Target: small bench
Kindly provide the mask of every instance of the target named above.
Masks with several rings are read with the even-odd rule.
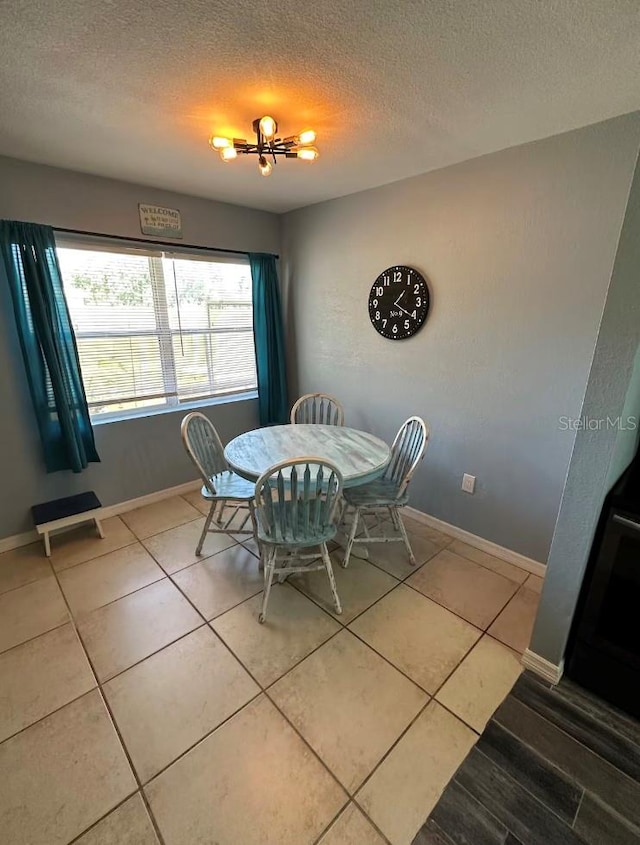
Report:
[[[50,533],[62,529],[77,525],[89,521],[94,521],[99,538],[104,538],[104,533],[100,521],[102,506],[96,494],[92,491],[58,499],[32,506],[31,510],[37,533],[43,536],[46,557],[51,557]]]

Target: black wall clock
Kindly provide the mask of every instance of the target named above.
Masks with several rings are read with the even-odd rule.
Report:
[[[383,337],[393,340],[407,339],[417,333],[426,320],[430,305],[429,291],[424,277],[413,268],[401,265],[397,265],[387,269],[380,274],[372,286],[369,296],[369,315],[372,325]]]

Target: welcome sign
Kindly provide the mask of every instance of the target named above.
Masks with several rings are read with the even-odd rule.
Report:
[[[181,219],[179,210],[146,204],[139,204],[139,210],[141,230],[143,234],[165,237],[176,238],[183,238]]]

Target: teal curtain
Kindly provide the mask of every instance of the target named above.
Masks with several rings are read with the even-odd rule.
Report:
[[[4,267],[12,298],[17,329],[31,396],[42,444],[47,472],[69,469],[79,472],[91,462],[100,461],[96,449],[80,369],[75,336],[71,324],[55,249],[54,233],[50,227],[13,221],[0,221],[0,260]]]
[[[267,254],[251,253],[249,257],[252,277],[253,317],[259,401],[259,419],[262,426],[288,423],[288,399],[286,378],[285,347],[280,295],[275,256]]]

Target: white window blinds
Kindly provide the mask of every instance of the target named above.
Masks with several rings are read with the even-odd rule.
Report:
[[[249,262],[207,256],[164,252],[58,239],[57,252],[77,344],[88,404],[92,416],[123,412],[140,413],[142,409],[174,405],[256,389],[256,378]]]

